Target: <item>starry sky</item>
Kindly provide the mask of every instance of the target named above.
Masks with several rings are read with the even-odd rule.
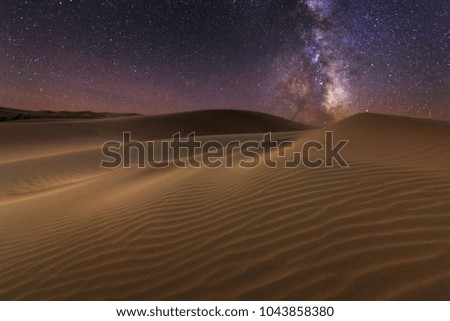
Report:
[[[256,110],[310,123],[328,123],[359,112],[375,112],[450,120],[450,2],[441,0],[153,0],[118,1],[73,0],[1,0],[0,8],[0,106],[30,109],[111,111],[150,114],[206,109],[226,108]]]

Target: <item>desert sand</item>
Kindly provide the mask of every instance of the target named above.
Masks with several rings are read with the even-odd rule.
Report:
[[[62,115],[25,120],[0,121],[0,299],[5,300],[399,300],[450,300],[450,123],[372,114],[360,114],[321,128],[315,128],[258,113],[231,111],[202,111],[164,116],[70,117]],[[323,140],[324,131],[333,131],[336,139],[350,140],[342,154],[351,166],[311,169],[300,167],[295,169],[258,167],[252,169],[234,168],[138,169],[101,169],[101,145],[107,140],[120,139],[123,131],[131,131],[135,140],[165,139],[178,131],[185,133],[195,131],[204,139],[226,140],[231,138],[246,140],[271,130],[276,136],[294,138],[297,144],[310,140]]]

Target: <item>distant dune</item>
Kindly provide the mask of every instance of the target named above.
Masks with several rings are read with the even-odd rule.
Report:
[[[125,114],[103,113],[99,113],[88,111],[75,112],[65,111],[54,111],[46,110],[36,111],[17,109],[10,108],[0,107],[0,121],[15,121],[37,119],[57,119],[80,118],[96,118],[113,117],[131,115],[136,115],[134,114]]]
[[[189,113],[154,116],[93,117],[89,119],[61,119],[0,122],[0,299],[7,300],[261,300],[450,300],[450,123],[372,114],[361,114],[321,128],[315,128],[260,113],[233,111],[200,111]],[[252,139],[258,133],[273,132],[276,138],[294,138],[297,147],[309,140],[323,141],[324,131],[333,131],[336,139],[350,140],[342,152],[350,168],[286,169],[281,166],[272,169],[261,166],[255,168],[179,169],[172,167],[162,170],[132,168],[112,170],[99,168],[102,157],[100,147],[107,140],[120,139],[123,131],[130,131],[135,139],[145,140],[166,138],[179,131],[185,134],[195,131],[203,140]]]

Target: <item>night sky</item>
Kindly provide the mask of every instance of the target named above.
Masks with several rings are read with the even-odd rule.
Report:
[[[191,0],[89,1],[85,0],[23,1],[0,0],[0,106],[31,109],[112,111],[151,114],[190,110],[226,108],[257,110],[311,123],[330,122],[358,112],[376,112],[450,120],[450,2],[442,0],[246,0]]]

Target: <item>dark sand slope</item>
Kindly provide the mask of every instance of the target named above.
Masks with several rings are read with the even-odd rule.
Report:
[[[231,130],[242,140],[252,137],[251,132],[299,130],[302,126],[251,113],[242,113],[243,127],[230,125],[237,116],[227,118],[213,111],[162,117],[156,122],[153,117],[136,117],[27,123],[1,123],[0,186],[0,299],[290,299],[294,300],[339,299],[450,299],[450,125],[446,123],[368,114],[355,116],[324,128],[298,132],[297,145],[309,139],[323,140],[324,130],[334,130],[336,139],[351,139],[343,153],[351,168],[292,169],[259,167],[254,169],[132,169],[108,171],[99,168],[101,156],[98,144],[116,136],[125,128],[141,139],[170,136],[174,129],[184,131],[196,130],[212,139],[220,139]]]

